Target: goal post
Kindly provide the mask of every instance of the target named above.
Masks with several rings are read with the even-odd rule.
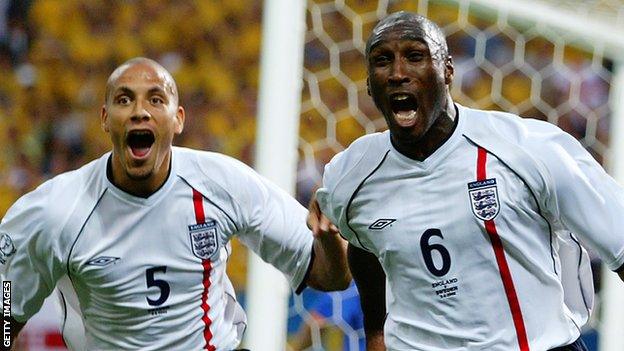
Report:
[[[602,305],[602,315],[600,329],[600,351],[617,351],[624,350],[624,284],[620,278],[605,266],[601,277],[602,285],[601,297]],[[609,171],[620,184],[624,186],[624,61],[615,61],[614,76],[612,81],[610,102],[613,115],[611,127],[611,151],[612,157],[610,158]],[[624,52],[624,48],[620,51]]]
[[[302,83],[303,39],[305,28],[305,0],[265,0],[263,17],[257,125],[255,167],[258,172],[288,192],[294,195],[297,163],[297,149],[301,92]],[[288,284],[279,271],[264,262],[256,255],[250,252],[248,261],[247,304],[248,325],[245,335],[244,345],[253,350],[284,350],[286,343],[286,326],[288,298],[290,293]]]

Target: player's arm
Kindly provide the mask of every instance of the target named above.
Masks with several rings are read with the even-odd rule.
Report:
[[[586,150],[574,138],[564,133],[550,133],[549,139],[533,143],[533,148],[540,147],[541,152],[534,152],[546,171],[544,172],[546,188],[540,191],[546,209],[556,217],[554,223],[561,223],[563,228],[577,234],[580,238],[597,252],[608,267],[619,274],[624,281],[624,233],[622,229],[624,225],[624,189],[611,178]]]
[[[0,275],[2,282],[3,298],[9,297],[11,301],[11,316],[3,321],[3,327],[9,327],[13,346],[19,333],[29,318],[39,311],[46,297],[50,295],[58,279],[64,272],[64,267],[52,242],[51,228],[57,228],[56,223],[49,221],[47,214],[53,211],[49,209],[45,194],[49,191],[49,186],[41,186],[37,191],[29,193],[18,200],[8,211],[0,223]]]
[[[308,286],[325,291],[347,289],[351,279],[346,262],[346,246],[340,237],[335,233],[314,238],[306,224],[307,210],[292,197],[274,184],[255,173],[249,167],[236,163],[237,175],[233,173],[228,181],[241,180],[235,184],[226,184],[238,206],[237,215],[241,230],[237,233],[240,240],[266,262],[274,266],[287,276],[291,285],[299,292]]]
[[[385,292],[386,276],[378,260],[373,254],[349,244],[348,249],[348,263],[354,280],[357,286],[359,292],[361,305],[363,313],[367,347],[367,351],[381,351],[385,350],[383,331],[384,324],[386,316]]]
[[[351,280],[351,275],[347,263],[347,242],[341,237],[337,228],[327,217],[322,214],[314,194],[310,205],[307,220],[308,226],[312,231],[314,238],[313,248],[314,256],[309,276],[308,275],[307,285],[318,290],[342,290],[347,289]]]

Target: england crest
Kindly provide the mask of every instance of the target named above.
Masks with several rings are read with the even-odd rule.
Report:
[[[0,238],[0,264],[5,264],[8,258],[16,252],[16,249],[13,242],[11,238],[8,234],[4,233],[1,233]]]
[[[477,218],[485,221],[494,219],[499,212],[500,206],[497,191],[496,179],[494,178],[468,183],[468,189],[472,211]]]
[[[210,259],[217,251],[218,253],[219,246],[216,221],[212,220],[204,223],[188,225],[191,242],[192,251],[195,256],[201,259]]]

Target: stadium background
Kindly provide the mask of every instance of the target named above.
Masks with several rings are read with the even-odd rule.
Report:
[[[174,142],[179,145],[221,152],[253,165],[255,125],[261,34],[262,2],[253,0],[177,1],[0,0],[0,217],[18,197],[54,175],[78,167],[110,149],[107,138],[100,128],[99,115],[107,76],[121,62],[137,55],[157,59],[175,75],[187,114],[185,132]],[[452,92],[457,101],[468,106],[509,111],[553,122],[579,139],[596,158],[608,167],[611,113],[609,102],[613,62],[600,47],[589,47],[569,37],[525,21],[514,21],[512,16],[476,8],[470,1],[424,1],[308,0],[300,133],[300,160],[296,197],[305,204],[321,173],[323,164],[360,134],[384,129],[383,120],[366,94],[363,44],[371,28],[384,13],[402,9],[424,13],[444,27],[457,70]],[[347,314],[345,307],[356,299],[352,290],[346,293],[318,294],[311,292],[292,301],[289,328],[292,344],[307,348],[301,320],[307,321],[313,350],[358,349],[359,328],[357,308]],[[60,337],[48,328],[46,315],[39,324],[30,327],[22,339],[23,350],[62,349]],[[615,17],[620,26],[624,21],[624,5],[620,0],[572,1],[561,11],[585,11],[585,16],[600,13]],[[228,273],[244,302],[246,250],[236,242]],[[593,344],[596,334],[590,327],[586,335]],[[600,322],[598,312],[592,325]]]

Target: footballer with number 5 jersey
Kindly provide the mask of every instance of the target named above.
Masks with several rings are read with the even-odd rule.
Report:
[[[66,318],[66,323],[84,324],[84,339],[65,338],[70,349],[107,350],[232,350],[238,348],[246,323],[245,315],[237,302],[225,269],[230,252],[230,240],[234,235],[266,261],[285,274],[294,288],[301,289],[307,285],[324,290],[345,289],[351,280],[346,261],[346,244],[335,231],[328,230],[314,237],[305,224],[306,210],[287,194],[242,163],[223,155],[171,146],[173,137],[182,131],[185,114],[179,103],[176,85],[171,75],[156,62],[145,58],[135,58],[119,66],[109,77],[101,119],[102,127],[111,137],[113,148],[111,152],[77,170],[57,176],[18,200],[7,213],[0,225],[0,271],[3,281],[11,280],[13,292],[11,315],[15,337],[26,321],[38,311],[46,297],[58,286],[66,314],[80,318]]]
[[[326,167],[322,185],[310,210],[317,225],[312,229],[328,228],[333,222],[349,242],[349,265],[360,292],[369,350],[392,350],[449,351],[472,350],[505,351],[586,350],[579,334],[591,311],[593,291],[586,253],[579,242],[597,251],[608,267],[623,276],[624,252],[624,192],[576,140],[552,124],[504,113],[470,109],[454,103],[448,90],[455,72],[441,28],[423,16],[400,11],[383,19],[373,30],[366,47],[369,93],[389,126],[389,131],[363,136],[333,158]]]

